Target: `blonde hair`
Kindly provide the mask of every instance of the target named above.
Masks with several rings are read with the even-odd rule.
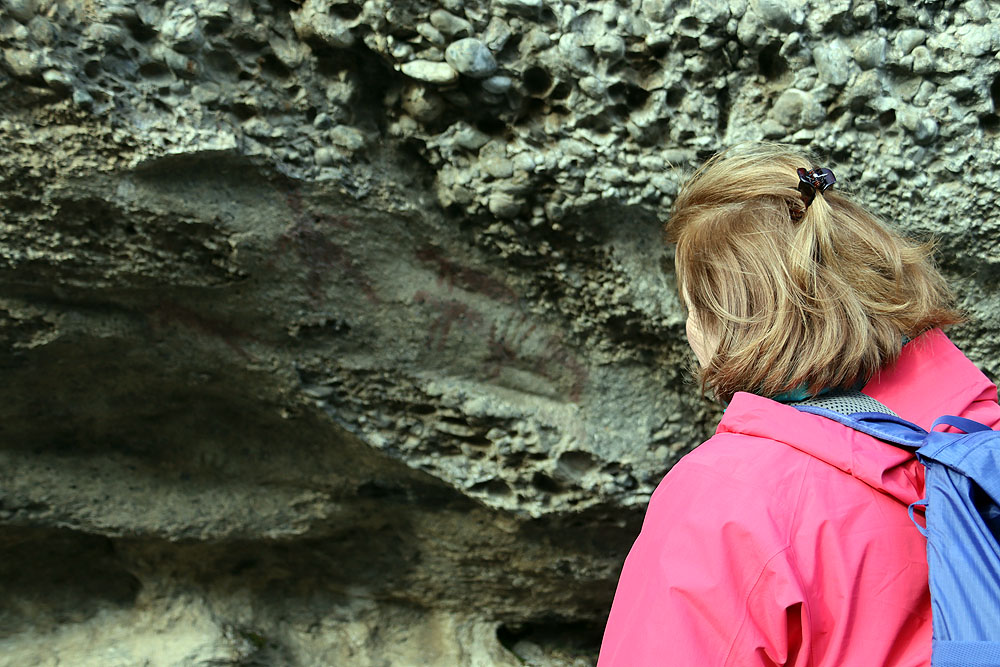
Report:
[[[666,229],[668,242],[675,243],[678,288],[686,297],[709,344],[710,360],[700,372],[702,388],[710,387],[721,400],[729,401],[738,390],[771,396],[802,387],[812,394],[826,388],[847,387],[867,380],[899,355],[903,336],[912,338],[929,329],[962,321],[943,277],[931,263],[932,244],[908,241],[834,187],[804,206],[796,169],[823,166],[793,148],[772,143],[735,147],[709,159],[681,189],[673,205]]]

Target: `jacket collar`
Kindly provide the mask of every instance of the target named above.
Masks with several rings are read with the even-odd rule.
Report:
[[[923,490],[923,470],[911,452],[881,441],[820,416],[800,412],[793,407],[756,395],[742,392],[735,395],[717,429],[717,433],[737,433],[779,441],[852,475],[879,491],[887,493],[908,504],[918,500]],[[863,391],[890,408],[900,416],[927,429],[936,417],[945,414],[962,415],[974,401],[991,396],[996,399],[996,388],[938,329],[921,336],[905,346],[898,360],[866,385]]]

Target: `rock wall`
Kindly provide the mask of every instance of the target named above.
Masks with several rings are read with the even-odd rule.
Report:
[[[938,237],[942,263],[972,319],[953,336],[992,377],[998,376],[998,130],[1000,10],[985,2],[708,0],[612,2],[555,0],[430,1],[4,0],[0,5],[0,368],[0,594],[0,665],[585,665],[593,662],[617,575],[652,489],[673,462],[709,432],[719,412],[693,388],[669,251],[659,230],[684,172],[724,145],[764,137],[801,144],[826,157],[844,186],[911,234]]]

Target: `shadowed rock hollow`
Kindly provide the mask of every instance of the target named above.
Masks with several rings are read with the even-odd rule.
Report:
[[[585,665],[593,662],[619,570],[653,488],[673,462],[708,433],[718,413],[692,387],[670,251],[661,244],[660,227],[684,173],[713,151],[741,140],[767,138],[799,143],[828,158],[840,182],[907,232],[939,238],[942,264],[973,319],[953,337],[994,378],[1000,330],[997,189],[1000,11],[985,2],[645,0],[631,3],[543,0],[148,2],[6,0],[0,4],[0,499],[0,665]]]

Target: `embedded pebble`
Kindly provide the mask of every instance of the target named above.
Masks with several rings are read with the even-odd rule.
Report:
[[[916,46],[923,44],[927,37],[927,33],[921,29],[904,29],[897,34],[894,41],[895,48],[903,55],[909,54]]]
[[[509,76],[503,75],[495,75],[485,79],[484,79],[482,84],[483,88],[489,92],[496,94],[501,94],[505,93],[511,88],[513,81]]]
[[[471,35],[473,31],[471,23],[465,19],[456,16],[448,11],[442,9],[438,9],[431,12],[429,19],[431,25],[445,35],[452,37],[462,37]]]
[[[883,37],[876,37],[862,42],[855,47],[854,52],[854,58],[861,69],[866,70],[880,67],[885,63],[888,46],[887,40]]]
[[[445,58],[448,64],[460,73],[473,78],[484,78],[490,76],[497,68],[497,63],[491,51],[482,41],[474,38],[465,38],[452,43],[445,49]]]
[[[840,39],[832,41],[825,45],[819,46],[813,50],[813,57],[820,81],[836,86],[841,86],[847,83],[850,75],[850,63],[852,59],[852,54],[844,43]]]
[[[442,85],[453,83],[458,80],[459,74],[453,66],[445,62],[437,62],[425,60],[415,60],[403,64],[400,67],[401,72],[407,76],[424,82]]]
[[[501,51],[507,43],[512,34],[510,27],[506,22],[498,17],[493,17],[490,21],[483,35],[482,39],[489,49],[495,53]]]
[[[783,92],[776,101],[772,110],[772,116],[783,128],[794,131],[805,127],[810,128],[818,126],[826,116],[822,107],[814,97],[808,92],[795,89],[790,89]]]
[[[616,35],[605,34],[597,39],[594,44],[594,49],[597,54],[614,63],[624,57],[625,51],[625,43],[623,39]]]
[[[925,145],[934,141],[937,137],[939,129],[937,122],[931,118],[925,117],[919,121],[913,131],[914,139],[918,144]]]
[[[161,38],[175,50],[182,53],[189,53],[198,49],[204,41],[199,18],[195,10],[190,7],[178,6],[167,18],[160,27]]]
[[[37,52],[21,49],[13,49],[9,48],[3,50],[3,56],[4,62],[11,73],[18,77],[27,78],[33,78],[40,75],[43,67],[41,54]]]

